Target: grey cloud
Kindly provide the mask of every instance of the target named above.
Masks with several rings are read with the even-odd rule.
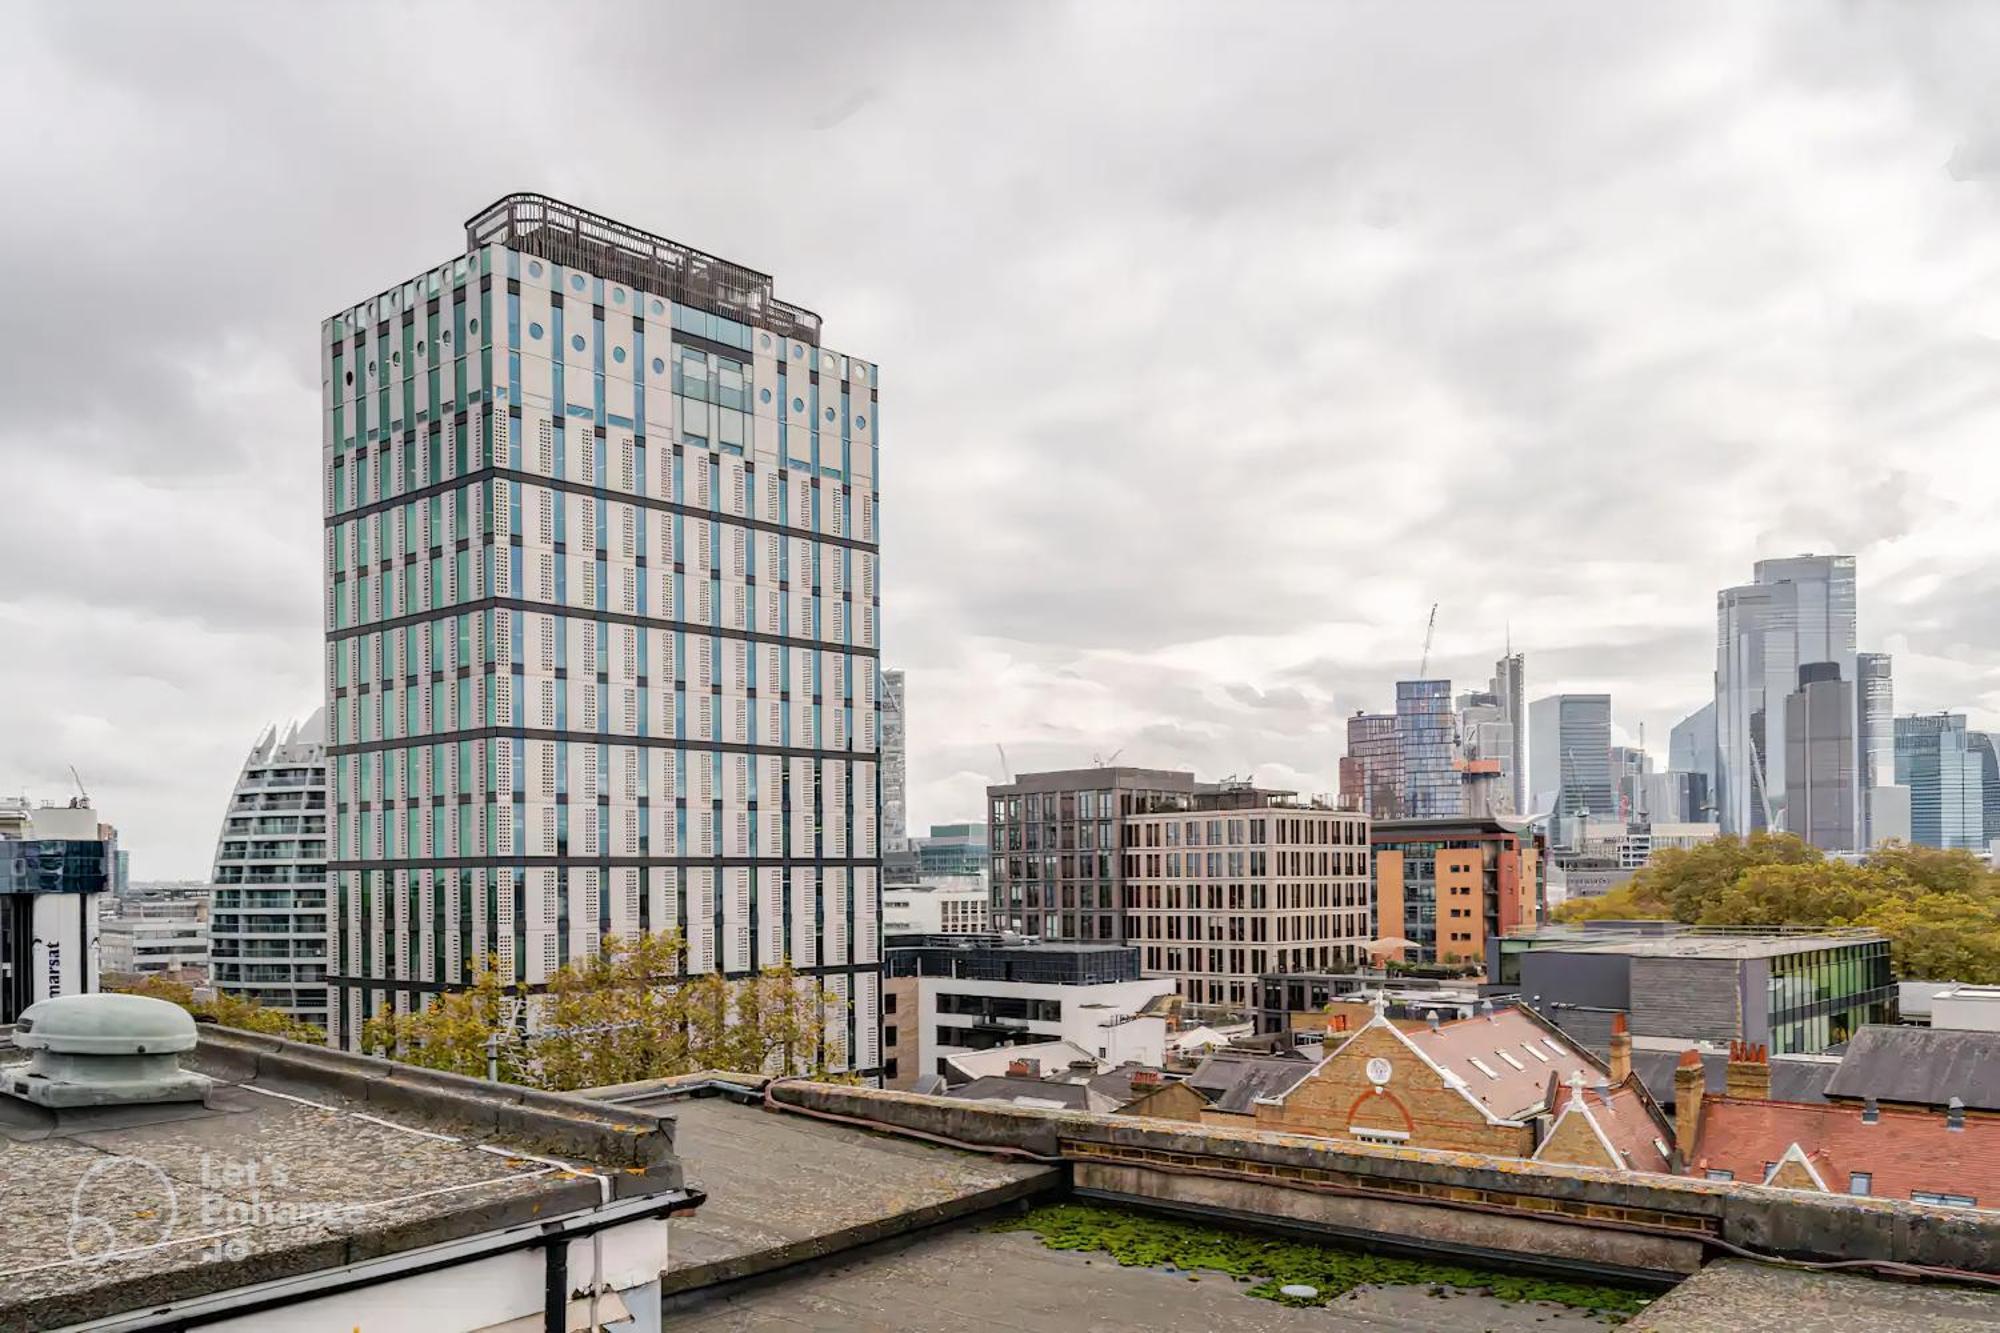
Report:
[[[1015,767],[1087,763],[1094,753],[1331,788],[1346,712],[1383,706],[1415,662],[1427,605],[1442,602],[1436,669],[1482,684],[1511,623],[1536,689],[1605,686],[1651,729],[1706,687],[1713,591],[1774,551],[1838,543],[1861,557],[1867,633],[1907,633],[1912,662],[1993,653],[1989,518],[1996,325],[1983,302],[2000,276],[2000,197],[1945,168],[1976,162],[2000,122],[1988,61],[2000,24],[1991,8],[1825,3],[1642,8],[1124,5],[586,6],[555,30],[528,4],[347,5],[339,13],[217,2],[101,12],[52,5],[16,10],[0,53],[0,114],[33,130],[0,143],[0,171],[33,206],[0,216],[0,488],[0,784],[50,784],[77,751],[108,775],[107,808],[158,873],[201,873],[235,763],[265,721],[310,708],[319,689],[317,325],[331,311],[454,253],[462,218],[507,189],[543,188],[776,274],[780,294],[824,313],[830,342],[883,363],[886,655],[911,667],[912,812],[918,822],[973,815],[1002,741]],[[1912,668],[1913,707],[2000,698],[1995,676]]]

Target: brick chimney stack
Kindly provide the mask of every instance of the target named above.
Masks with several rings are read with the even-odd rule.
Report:
[[[1771,1078],[1767,1048],[1762,1044],[1755,1044],[1744,1041],[1732,1041],[1726,1075],[1725,1092],[1730,1097],[1759,1100],[1770,1100]]]
[[[1343,1034],[1348,1031],[1349,1021],[1347,1014],[1335,1014],[1330,1016],[1327,1030],[1329,1034]]]
[[[1675,1106],[1675,1133],[1676,1147],[1684,1168],[1692,1159],[1700,1124],[1702,1100],[1705,1093],[1705,1075],[1699,1050],[1689,1049],[1682,1053],[1674,1074]]]
[[[1621,1012],[1613,1015],[1609,1045],[1609,1074],[1611,1083],[1615,1086],[1622,1084],[1630,1077],[1632,1044],[1626,1015]]]

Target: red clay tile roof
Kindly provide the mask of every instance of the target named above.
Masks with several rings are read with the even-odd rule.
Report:
[[[1916,1191],[1971,1197],[1979,1207],[2000,1207],[2000,1118],[1967,1115],[1963,1130],[1948,1130],[1945,1113],[1883,1108],[1876,1124],[1864,1123],[1862,1107],[1849,1104],[1771,1102],[1709,1095],[1704,1098],[1700,1127],[1688,1174],[1700,1179],[1709,1170],[1729,1170],[1736,1181],[1762,1183],[1769,1163],[1777,1163],[1791,1144],[1797,1143],[1830,1191],[1851,1192],[1853,1173],[1868,1173],[1872,1196],[1909,1200]]]
[[[1552,1073],[1559,1084],[1566,1084],[1579,1072],[1587,1085],[1606,1081],[1604,1069],[1557,1030],[1517,1008],[1507,1007],[1485,1014],[1406,1032],[1408,1039],[1433,1062],[1462,1079],[1467,1091],[1493,1114],[1508,1119],[1517,1119],[1544,1108]]]
[[[1625,1083],[1614,1086],[1582,1087],[1565,1086],[1559,1093],[1560,1110],[1550,1128],[1550,1137],[1566,1116],[1585,1114],[1620,1160],[1615,1164],[1627,1170],[1671,1174],[1672,1128],[1659,1113],[1636,1077],[1629,1077]]]

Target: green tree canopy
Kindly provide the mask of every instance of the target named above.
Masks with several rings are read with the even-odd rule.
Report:
[[[2000,878],[1969,853],[1894,844],[1876,851],[1860,866],[1830,859],[1793,835],[1758,833],[1744,839],[1725,837],[1691,849],[1664,849],[1626,884],[1604,895],[1563,904],[1555,913],[1558,920],[1672,919],[1692,924],[1759,926],[1865,926],[1882,930],[1890,939],[1897,973],[1904,978],[2000,983]]]
[[[166,1000],[185,1008],[198,1019],[223,1026],[319,1044],[325,1042],[325,1031],[281,1011],[264,1008],[253,1000],[220,992],[197,1000],[194,988],[184,983],[157,976],[130,976],[106,979],[106,989]]]
[[[598,956],[560,967],[539,996],[502,981],[493,958],[485,961],[466,990],[437,996],[419,1013],[381,1015],[364,1025],[364,1048],[412,1063],[477,1076],[486,1074],[489,1043],[496,1038],[501,1079],[556,1090],[609,1085],[714,1069],[759,1073],[823,1073],[841,1060],[841,1047],[826,1021],[840,1001],[787,964],[766,969],[753,977],[729,980],[713,973],[688,976],[683,971],[684,946],[679,934],[670,931],[632,937],[608,937]]]

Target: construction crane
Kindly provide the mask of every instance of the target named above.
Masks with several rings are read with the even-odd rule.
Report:
[[[1438,604],[1434,603],[1430,610],[1417,679],[1427,679],[1428,660],[1432,647]]]
[[[996,749],[999,755],[1004,781],[1010,786],[1013,782],[1013,778],[1003,746],[996,741]]]
[[[68,768],[78,792],[78,797],[72,804],[72,808],[91,808],[91,802],[86,788],[77,770],[72,764]]]
[[[1100,768],[1110,768],[1122,753],[1124,748],[1122,746],[1107,756],[1093,754],[1093,765]]]

